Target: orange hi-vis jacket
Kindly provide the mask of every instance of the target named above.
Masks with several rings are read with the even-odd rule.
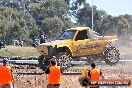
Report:
[[[91,80],[95,81],[100,79],[100,71],[101,73],[100,69],[94,68],[95,69],[90,69],[90,77],[91,75],[90,80],[93,81]],[[88,72],[83,69],[85,68],[82,68],[82,73],[83,77],[84,77],[88,78]]]
[[[12,75],[11,68],[10,66],[0,66],[0,85],[11,84],[13,84],[13,79]]]
[[[95,69],[91,69],[90,72],[91,77],[90,80],[92,81],[96,81],[100,80],[100,69],[94,68]]]
[[[48,78],[48,84],[60,84],[61,75],[61,71],[60,66],[52,66],[49,68],[50,72]]]

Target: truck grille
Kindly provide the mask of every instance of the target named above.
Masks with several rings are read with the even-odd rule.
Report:
[[[41,45],[43,46],[38,46],[36,47],[40,54],[43,55],[48,55],[48,47],[46,46]]]

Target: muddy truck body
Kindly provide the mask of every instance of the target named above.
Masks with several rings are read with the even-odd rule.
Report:
[[[44,43],[39,45],[35,47],[39,52],[41,56],[40,55],[38,62],[39,60],[39,65],[41,69],[45,70],[45,69],[49,64],[50,59],[54,58],[55,59],[56,59],[58,65],[65,69],[71,67],[71,61],[76,60],[81,60],[82,58],[80,57],[85,57],[86,61],[88,61],[88,63],[102,61],[102,60],[106,62],[106,64],[111,65],[112,65],[116,64],[119,60],[120,59],[119,55],[119,50],[113,45],[115,41],[117,41],[118,40],[116,36],[99,36],[98,33],[97,33],[89,28],[90,27],[75,27],[77,28],[73,28],[65,30],[59,37],[59,39],[54,41]]]

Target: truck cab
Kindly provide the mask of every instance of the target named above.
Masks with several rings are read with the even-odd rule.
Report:
[[[117,40],[117,37],[115,36],[98,36],[100,35],[96,32],[92,30],[88,27],[75,27],[77,28],[73,28],[65,30],[59,37],[57,40],[41,44],[36,47],[37,48],[41,55],[39,59],[40,64],[42,62],[44,62],[45,63],[52,58],[56,59],[59,64],[60,65],[64,67],[70,66],[71,62],[72,59],[73,61],[73,58],[82,57],[87,57],[88,61],[92,60],[91,59],[91,58],[95,60],[101,58],[103,58],[104,60],[107,61],[107,64],[111,64],[116,63],[118,62],[119,58],[118,50],[115,47],[111,46],[111,43],[116,40]],[[113,60],[115,62],[110,62]],[[113,58],[111,57],[116,56]],[[106,59],[105,60],[104,58],[108,58]],[[112,54],[109,53],[111,52]],[[116,53],[113,53],[114,52]],[[112,58],[109,58],[110,57]]]

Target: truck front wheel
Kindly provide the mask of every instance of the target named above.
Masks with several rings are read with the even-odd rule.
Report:
[[[63,68],[63,69],[67,69],[67,68],[71,67],[71,62],[72,58],[71,58],[70,54],[69,54],[65,52],[59,52],[56,56],[57,64]]]
[[[46,70],[50,63],[50,59],[48,58],[44,58],[44,56],[43,55],[39,56],[39,57],[38,61],[40,63],[38,64],[41,70],[42,69],[44,72]]]

